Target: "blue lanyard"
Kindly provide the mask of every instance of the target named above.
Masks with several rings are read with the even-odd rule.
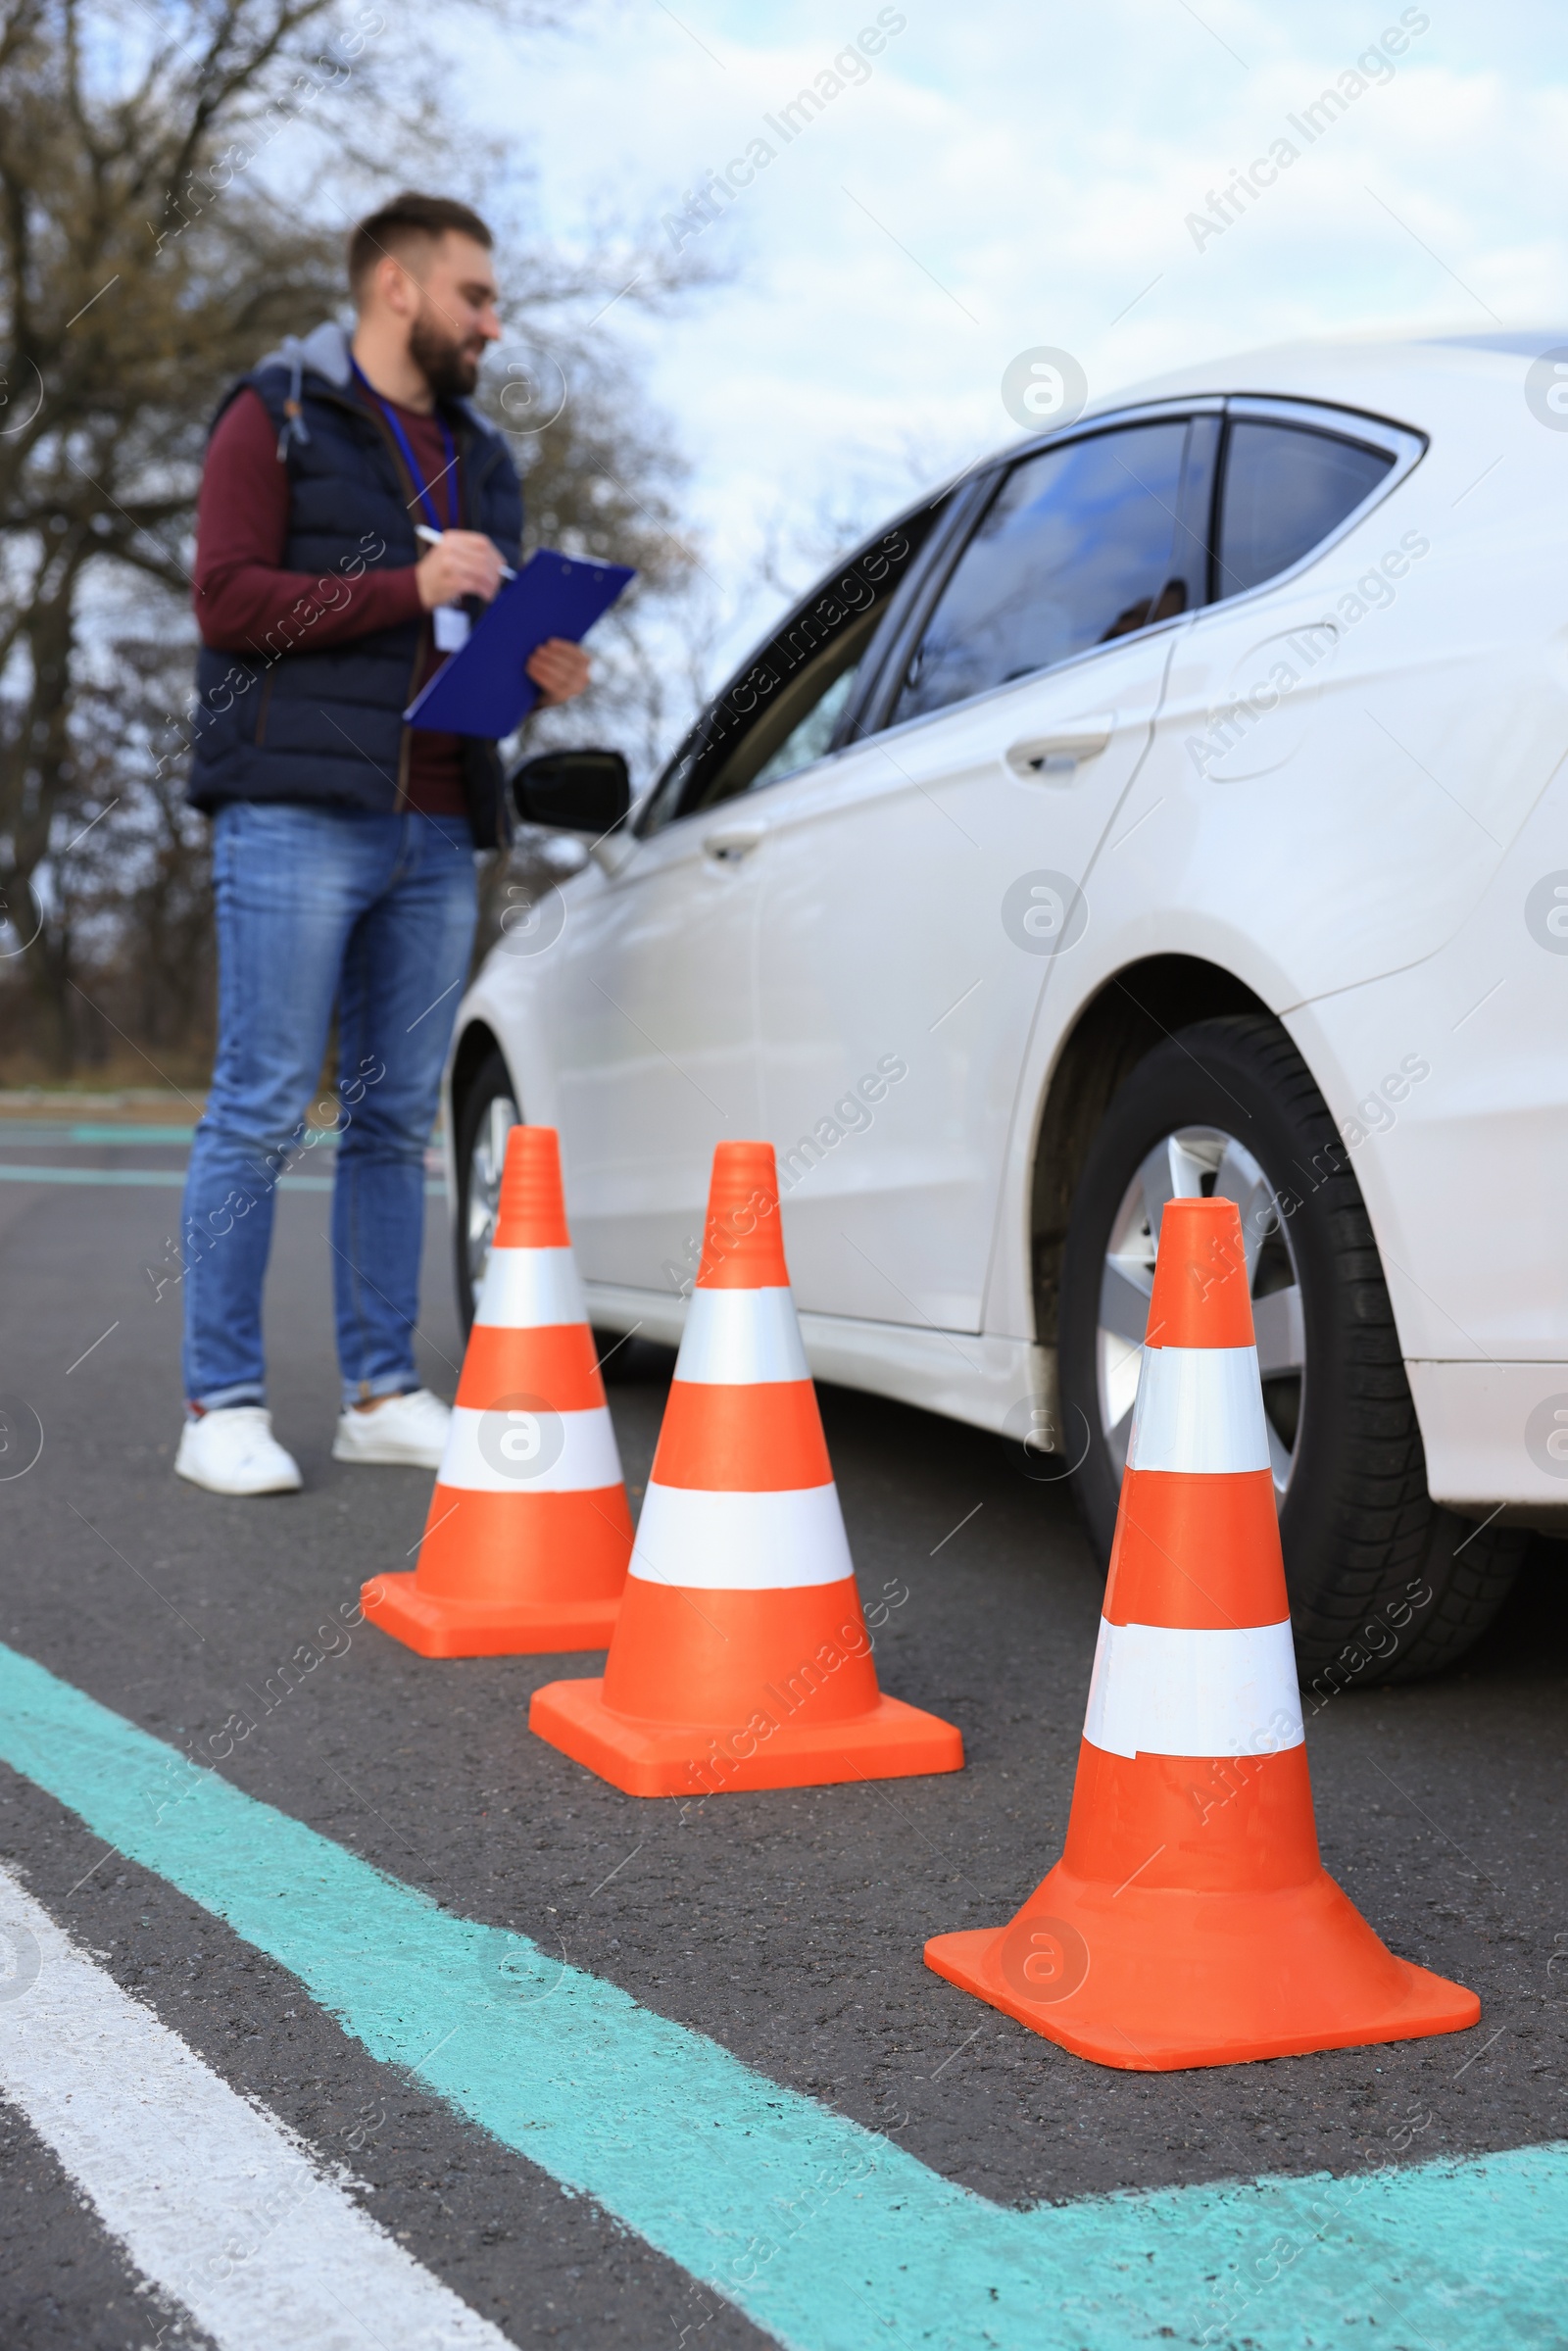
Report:
[[[454,440],[444,418],[436,412],[436,420],[441,431],[448,462],[446,472],[448,523],[442,524],[412,446],[396,413],[374,390],[356,361],[351,361],[354,375],[380,410],[397,441],[429,525],[438,531],[454,525],[457,510],[456,465],[457,455]]]

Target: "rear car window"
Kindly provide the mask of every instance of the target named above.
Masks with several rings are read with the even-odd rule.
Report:
[[[1072,442],[1021,462],[1006,475],[935,608],[890,718],[896,724],[1059,663],[1077,654],[1178,613],[1189,601],[1176,549],[1188,422],[1180,419],[1115,430]]]
[[[1214,589],[1216,601],[1238,595],[1289,569],[1327,537],[1376,489],[1396,461],[1390,453],[1307,427],[1239,418],[1230,425],[1225,452]]]

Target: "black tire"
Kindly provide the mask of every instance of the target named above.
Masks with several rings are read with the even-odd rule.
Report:
[[[1374,1237],[1350,1158],[1309,1071],[1284,1030],[1264,1015],[1235,1015],[1195,1024],[1156,1048],[1125,1079],[1106,1110],[1076,1190],[1063,1254],[1058,1335],[1063,1423],[1088,1447],[1073,1483],[1087,1529],[1102,1557],[1109,1559],[1121,1471],[1104,1418],[1120,1396],[1102,1405],[1102,1290],[1112,1233],[1149,1155],[1181,1130],[1224,1133],[1250,1153],[1287,1212],[1266,1247],[1287,1250],[1299,1298],[1304,1370],[1292,1422],[1287,1382],[1281,1426],[1295,1439],[1281,1507],[1281,1533],[1300,1680],[1323,1693],[1350,1683],[1417,1680],[1454,1662],[1479,1639],[1507,1595],[1529,1537],[1521,1531],[1476,1526],[1430,1499],[1422,1442]]]
[[[455,1108],[456,1167],[460,1209],[454,1220],[456,1299],[465,1337],[471,1331],[481,1256],[481,1222],[479,1196],[498,1191],[500,1170],[493,1165],[500,1130],[521,1118],[515,1089],[504,1057],[498,1050],[488,1055]],[[634,1350],[621,1344],[618,1334],[595,1328],[592,1333],[607,1385],[635,1374]],[[476,1183],[475,1154],[481,1165]],[[482,1248],[488,1249],[488,1236],[483,1236]]]
[[[493,1166],[495,1140],[502,1125],[515,1123],[521,1117],[514,1083],[503,1055],[496,1050],[488,1055],[455,1107],[455,1165],[459,1204],[454,1219],[456,1301],[465,1337],[471,1329],[476,1298],[477,1276],[488,1249],[488,1231],[481,1236],[478,1195],[499,1192],[499,1169]],[[475,1169],[476,1151],[480,1156],[480,1170]],[[493,1222],[494,1197],[489,1205]]]

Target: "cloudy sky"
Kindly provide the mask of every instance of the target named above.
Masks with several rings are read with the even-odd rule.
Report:
[[[1438,0],[1410,10],[1366,0],[1109,0],[1068,7],[1032,0],[913,0],[882,13],[886,48],[788,145],[766,124],[878,16],[859,0],[593,0],[570,33],[466,46],[469,106],[533,160],[543,226],[569,239],[596,216],[657,219],[760,136],[776,153],[703,240],[730,277],[651,333],[623,309],[613,323],[645,350],[646,379],[692,460],[691,516],[727,606],[726,652],[737,652],[779,603],[756,572],[769,534],[807,541],[822,509],[875,518],[922,482],[1017,433],[1000,394],[1006,364],[1023,349],[1054,345],[1076,356],[1097,395],[1175,364],[1310,332],[1408,326],[1568,326],[1568,15],[1557,0]],[[1188,218],[1283,138],[1298,151],[1250,208],[1219,231],[1194,230]],[[1302,112],[1346,74],[1365,85],[1320,137],[1301,135]]]

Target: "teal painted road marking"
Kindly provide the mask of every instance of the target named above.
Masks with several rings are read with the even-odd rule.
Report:
[[[108,1169],[0,1163],[0,1181],[25,1184],[182,1189],[186,1180],[185,1169]],[[285,1174],[278,1181],[278,1188],[285,1191],[330,1193],[333,1188],[333,1177]],[[424,1189],[427,1197],[445,1197],[444,1179],[427,1179]]]
[[[0,1143],[26,1145],[54,1144],[61,1147],[150,1148],[188,1148],[196,1132],[195,1125],[164,1125],[101,1122],[37,1121],[0,1119]],[[342,1137],[340,1129],[325,1127],[308,1130],[302,1146],[305,1150],[336,1146]]]
[[[62,1146],[149,1147],[187,1147],[195,1134],[194,1125],[145,1125],[132,1123],[5,1120],[0,1120],[0,1140],[7,1144],[56,1143]]]
[[[1568,2236],[1568,2144],[1337,2180],[1327,2176],[1131,2193],[1025,2212],[1000,2208],[952,2183],[889,2141],[754,2072],[712,2041],[662,2018],[524,1936],[465,1920],[161,1742],[0,1643],[0,1757],[69,1807],[122,1853],[155,1872],[287,1969],[376,2058],[417,2070],[424,2086],[572,2191],[585,2193],[796,2351],[864,2351],[868,2343],[982,2351],[1118,2351],[1148,2342],[1309,2351],[1345,2344],[1450,2351],[1560,2346],[1560,2248]]]
[[[182,1189],[187,1178],[184,1168],[101,1168],[0,1163],[0,1181],[48,1185]],[[285,1175],[278,1180],[283,1190],[331,1192],[332,1178]]]

